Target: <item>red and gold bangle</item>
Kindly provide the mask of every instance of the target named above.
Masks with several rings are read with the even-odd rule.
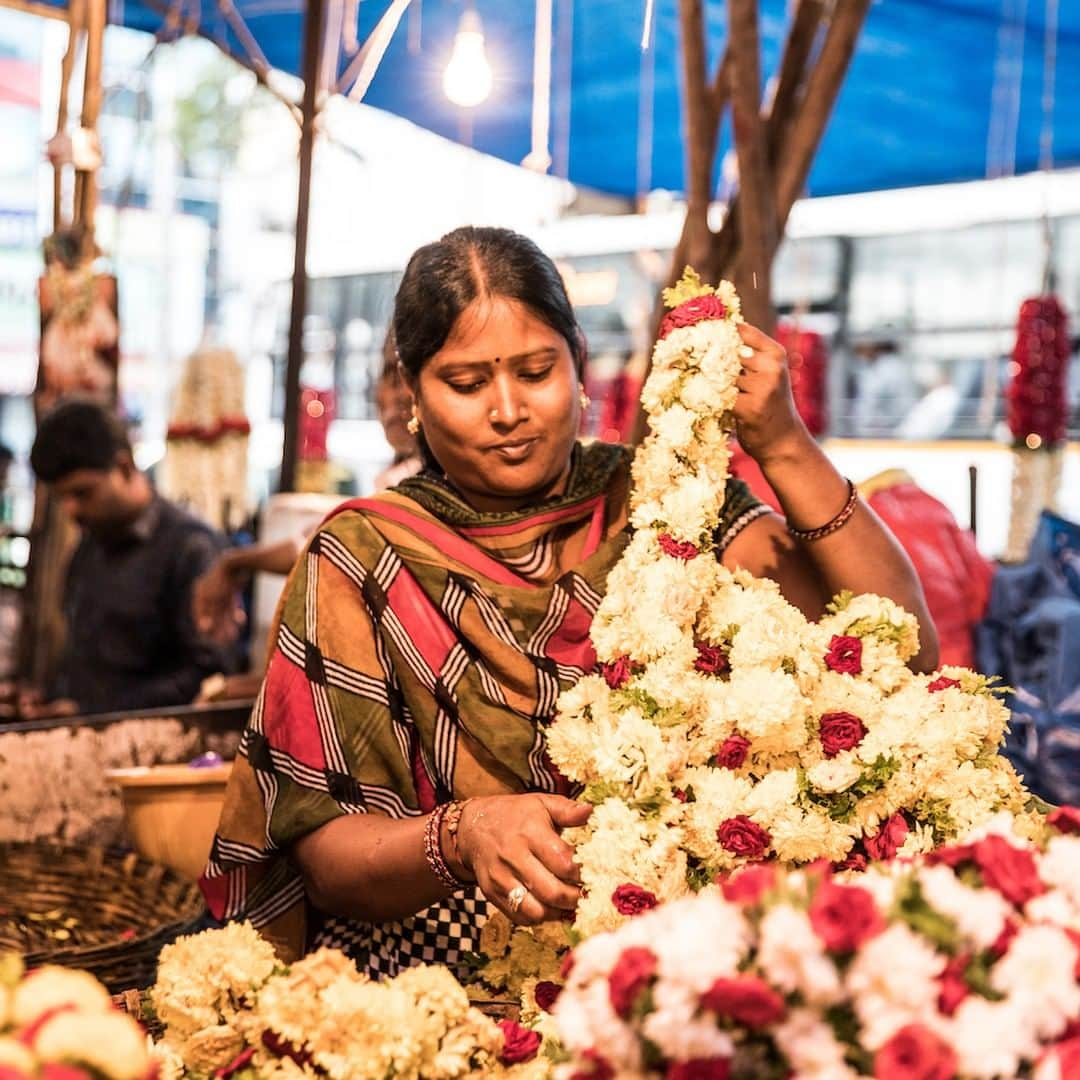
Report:
[[[817,528],[805,530],[794,528],[789,523],[787,527],[790,534],[801,541],[807,542],[819,540],[837,531],[846,524],[853,514],[857,505],[858,493],[856,486],[851,480],[847,478],[848,496],[844,505],[837,515],[823,525]]]
[[[441,831],[443,822],[449,815],[453,815],[454,829],[455,834],[457,823],[460,819],[462,804],[457,802],[440,804],[429,816],[424,829],[424,852],[426,861],[436,878],[445,886],[453,891],[457,891],[470,883],[460,879],[452,872],[443,855],[441,844]]]

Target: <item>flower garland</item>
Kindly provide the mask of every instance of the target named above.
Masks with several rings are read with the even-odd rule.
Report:
[[[1013,469],[1010,524],[1005,556],[1008,561],[1024,560],[1042,508],[1055,507],[1063,465],[1063,454],[1067,436],[1067,379],[1069,350],[1067,313],[1056,296],[1046,295],[1025,300],[1021,305],[1010,366],[1011,378],[1007,392],[1007,420],[1013,440]]]
[[[856,869],[871,860],[929,851],[1008,809],[1022,830],[1038,827],[1023,811],[1027,796],[1011,766],[997,752],[1009,716],[988,679],[951,667],[932,677],[912,674],[905,663],[919,648],[915,618],[882,597],[841,595],[818,624],[810,622],[781,596],[777,584],[725,569],[711,552],[725,490],[740,343],[738,298],[728,282],[710,290],[691,271],[666,298],[673,308],[663,324],[643,398],[652,432],[635,457],[631,517],[636,532],[614,570],[591,630],[601,669],[563,694],[547,738],[551,760],[595,808],[587,825],[567,835],[576,845],[585,891],[573,929],[582,937],[613,928],[643,908],[682,896],[740,866],[768,858],[795,865],[821,860]]]
[[[233,352],[222,349],[203,349],[191,355],[175,391],[173,411],[168,428],[161,486],[164,493],[180,502],[214,526],[229,531],[244,521],[248,509],[247,460],[250,426],[244,411],[244,371]]]
[[[1026,1076],[1054,1080],[1080,1075],[1080,841],[1080,811],[1070,807],[1050,816],[1051,834],[1038,846],[1018,842],[1007,814],[966,839],[915,862],[874,868],[856,879],[838,880],[824,864],[789,873],[771,864],[746,868],[697,894],[641,915],[616,931],[588,939],[569,955],[565,985],[552,1011],[570,1061],[555,1071],[560,1080],[604,1077],[726,1078],[730,1076],[809,1080],[946,1080]]]
[[[507,1019],[498,1024],[471,1006],[465,991],[444,967],[415,967],[384,983],[371,982],[341,951],[322,948],[287,968],[280,967],[272,947],[246,922],[180,939],[162,950],[151,1004],[167,1030],[153,1051],[163,1080],[212,1076],[221,1080],[298,1080],[305,1077],[335,1080],[379,1080],[391,1076],[405,1080],[501,1077],[531,1080],[549,1075],[549,1062],[538,1054],[541,1036]]]
[[[145,1033],[134,1019],[113,1007],[108,991],[89,973],[45,965],[26,974],[22,960],[14,954],[0,955],[0,1075],[5,1080],[155,1080],[155,1069],[148,1051]]]

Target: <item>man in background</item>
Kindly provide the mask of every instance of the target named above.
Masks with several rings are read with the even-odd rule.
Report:
[[[24,717],[41,717],[190,704],[206,676],[233,668],[232,649],[205,640],[196,631],[191,616],[192,583],[207,570],[224,545],[223,536],[156,493],[147,477],[136,467],[128,438],[120,419],[94,402],[73,400],[61,404],[41,421],[31,455],[31,467],[84,532],[70,565],[63,602],[67,636],[57,678],[44,695],[27,695],[20,704]]]
[[[855,344],[853,351],[859,362],[856,369],[856,393],[853,412],[854,430],[855,437],[885,437],[894,436],[899,425],[908,413],[915,401],[914,382],[911,371],[901,355],[897,341],[883,336],[863,340]]]

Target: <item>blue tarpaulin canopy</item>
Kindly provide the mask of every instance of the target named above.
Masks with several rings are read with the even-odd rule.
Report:
[[[1054,165],[1080,165],[1080,3],[1055,0],[879,0],[871,6],[856,52],[809,179],[809,195],[827,195],[1025,172],[1040,167],[1047,16],[1056,14],[1051,115]],[[553,0],[553,60],[551,98],[551,170],[579,184],[625,196],[656,188],[681,190],[684,160],[680,116],[677,0],[656,0],[651,53],[641,51],[645,0]],[[519,163],[530,150],[535,5],[527,0],[475,0],[494,77],[493,94],[464,121],[463,110],[446,99],[441,80],[465,3],[456,0],[414,0],[397,29],[364,100],[455,140],[466,136],[477,149]],[[260,62],[296,74],[300,72],[304,5],[295,0],[186,1],[170,9],[158,0],[124,0],[110,7],[110,20],[158,33],[171,12],[247,63]],[[763,75],[776,67],[788,19],[785,0],[762,0]],[[725,41],[725,3],[706,2],[710,57],[714,62]],[[361,0],[357,38],[362,42],[390,6],[389,0]],[[257,46],[253,51],[241,27],[246,27]],[[350,57],[340,54],[342,72]]]

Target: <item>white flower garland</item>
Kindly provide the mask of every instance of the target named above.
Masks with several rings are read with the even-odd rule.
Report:
[[[634,458],[631,512],[635,535],[613,571],[590,634],[603,668],[563,694],[547,738],[551,759],[596,808],[589,824],[573,833],[586,891],[574,927],[582,937],[615,927],[635,908],[678,897],[745,863],[771,856],[791,865],[819,860],[862,866],[868,859],[930,850],[1006,808],[1020,816],[1027,796],[1011,767],[997,752],[1009,715],[986,678],[952,667],[933,677],[914,675],[905,662],[919,650],[916,620],[887,598],[839,596],[821,622],[812,623],[782,597],[775,583],[723,567],[711,550],[725,494],[740,348],[738,298],[729,282],[709,290],[690,272],[669,297],[670,314],[642,395],[653,430]]]

